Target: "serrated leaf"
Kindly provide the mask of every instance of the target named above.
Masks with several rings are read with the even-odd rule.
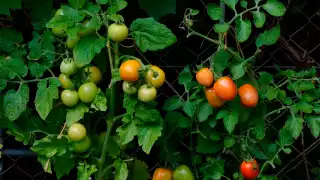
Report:
[[[231,68],[232,79],[235,80],[239,79],[245,75],[247,68],[247,61],[243,61],[243,62],[233,65]]]
[[[271,83],[272,81],[273,83],[273,77],[270,73],[266,72],[259,72],[260,79],[259,77],[258,82],[258,83],[262,85],[267,85]]]
[[[36,140],[33,145],[30,149],[35,152],[48,158],[55,156],[60,156],[66,153],[68,148],[68,142],[67,138],[63,137],[61,139],[53,138],[51,139],[47,137],[44,138],[40,140]]]
[[[224,141],[224,147],[227,148],[232,148],[230,147],[234,146],[235,142],[235,139],[233,137],[229,136],[225,138]]]
[[[8,15],[9,17],[10,13],[10,9],[14,10],[19,9],[21,9],[21,0],[12,0],[8,1],[4,0],[1,0],[0,3],[0,14]]]
[[[169,99],[166,99],[162,108],[162,110],[167,111],[172,111],[178,109],[182,106],[183,103],[179,96],[173,96]]]
[[[99,171],[98,170],[95,165],[90,165],[85,163],[81,163],[81,161],[78,165],[77,170],[78,168],[77,179],[78,180],[87,180],[92,178],[90,178],[95,172]]]
[[[250,21],[251,20],[244,20],[240,17],[236,19],[236,34],[237,40],[241,43],[247,41],[252,31],[252,25]]]
[[[237,112],[233,112],[233,111],[229,113],[229,115],[224,117],[223,119],[224,125],[229,134],[231,134],[232,133],[234,129],[236,124],[238,123],[239,115]]]
[[[296,82],[289,83],[289,86],[288,84],[287,89],[291,91],[298,92],[304,91],[311,90],[315,89],[315,85],[310,81],[294,81]]]
[[[224,1],[226,4],[228,6],[235,11],[236,11],[235,7],[236,7],[237,2],[238,4],[238,0],[224,0]]]
[[[291,132],[292,138],[293,136],[296,140],[299,137],[303,128],[303,120],[304,122],[303,118],[296,116],[289,116],[285,124],[285,127]]]
[[[222,12],[220,7],[215,3],[209,3],[207,6],[207,12],[209,16],[212,20],[220,20],[222,16]]]
[[[232,57],[230,53],[229,53],[223,49],[222,49],[218,51],[212,56],[211,60],[210,60],[213,67],[214,72],[218,74],[218,75],[222,75],[224,70],[228,67],[229,61],[231,58]]]
[[[106,111],[107,109],[107,101],[106,97],[103,92],[102,92],[100,88],[98,88],[98,91],[96,96],[95,99],[91,105],[91,108],[95,109],[97,111]]]
[[[264,120],[263,118],[259,118],[257,119],[257,123],[254,127],[252,131],[254,135],[255,133],[256,139],[261,140],[265,137],[265,125]]]
[[[277,0],[269,0],[264,4],[263,3],[262,8],[267,11],[270,15],[275,16],[277,17],[282,16],[285,14],[286,10],[285,6],[280,2]]]
[[[27,104],[29,100],[29,88],[27,84],[23,84],[19,87],[18,91],[10,90],[7,92],[3,98],[3,110],[4,114],[9,120],[13,121],[17,119],[21,114],[23,112],[26,110]]]
[[[140,118],[138,119],[144,122],[158,122],[162,120],[161,116],[160,115],[159,111],[158,111],[155,109],[146,109],[146,108],[142,106],[138,106],[136,109],[136,110],[135,114],[136,118]]]
[[[67,110],[66,119],[67,126],[69,127],[73,124],[77,122],[83,118],[85,113],[89,112],[89,108],[86,104],[80,103],[75,107]]]
[[[295,108],[299,111],[306,113],[312,113],[313,109],[313,105],[312,104],[302,100],[300,100],[295,106]]]
[[[191,74],[190,67],[187,65],[179,74],[178,78],[178,82],[180,85],[184,85],[185,89],[188,90],[189,90],[190,85],[193,78],[193,75]]]
[[[169,29],[164,25],[156,21],[152,18],[139,18],[132,22],[130,28],[132,31],[132,36],[140,50],[145,53],[147,50],[154,51],[161,50],[175,43],[177,40],[176,36],[174,35],[170,29]]]
[[[253,143],[249,143],[248,148],[249,151],[252,156],[257,158],[260,159],[267,160],[268,158],[261,149],[260,147]]]
[[[38,78],[42,77],[44,72],[45,72],[45,67],[36,62],[30,62],[29,67],[30,71],[30,75],[33,77]]]
[[[143,151],[147,154],[149,154],[153,145],[154,145],[155,141],[160,137],[162,133],[161,132],[163,128],[163,126],[161,125],[155,125],[151,124],[153,125],[143,125],[138,127],[138,142],[140,146],[142,146]]]
[[[126,123],[116,129],[116,133],[117,131],[120,137],[120,141],[123,145],[128,143],[132,141],[136,135],[138,135],[139,132],[138,131],[137,125],[127,117],[126,116],[121,120],[125,122],[127,121],[130,123]]]
[[[278,24],[277,26],[269,30],[263,31],[265,32],[261,34],[257,37],[256,41],[256,45],[258,48],[264,45],[268,45],[267,46],[275,44],[278,40],[280,36],[280,25]]]
[[[254,11],[253,10],[252,15],[253,13],[254,23],[257,28],[259,28],[263,27],[264,24],[266,20],[266,16],[264,12],[258,11]]]
[[[199,122],[202,122],[207,120],[209,116],[213,113],[213,109],[211,105],[207,102],[205,102],[201,104],[199,108],[198,118]]]
[[[23,39],[22,34],[14,29],[5,28],[1,28],[0,31],[0,47],[3,51],[7,52],[11,52],[12,51],[16,48],[17,48],[17,44],[23,41]],[[0,5],[0,7],[4,7],[2,6]],[[4,2],[2,1],[0,1],[0,2]]]
[[[189,101],[187,101],[183,103],[182,108],[185,113],[190,117],[192,117],[195,113],[196,109],[195,105],[191,102]]]
[[[37,86],[38,88],[35,99],[35,106],[37,111],[42,119],[46,119],[53,106],[53,103],[54,99],[58,99],[59,97],[59,93],[58,88],[60,85],[60,84],[59,80],[55,78],[56,79],[44,80],[40,81]]]
[[[101,49],[106,46],[106,41],[105,39],[101,37],[99,38],[95,36],[87,36],[83,38],[76,44],[76,45],[73,51],[73,54],[75,62],[78,67],[82,67],[85,65],[89,64],[93,59],[96,54],[100,53]]]
[[[320,114],[320,104],[314,104],[314,111],[316,114]]]
[[[86,2],[86,0],[68,0],[69,4],[74,8],[76,9],[80,9]]]
[[[61,179],[64,175],[68,175],[70,171],[74,168],[75,162],[75,160],[74,159],[67,156],[63,156],[59,157],[55,157],[54,160],[54,170],[56,174],[57,178],[57,179]]]
[[[121,159],[117,159],[113,164],[113,166],[114,166],[116,170],[115,175],[115,180],[126,180],[128,176],[129,172],[127,166],[127,164],[123,161]]]
[[[219,161],[223,163],[218,163],[220,162],[218,161],[211,164],[203,164],[205,165],[201,167],[200,170],[204,175],[204,180],[210,180],[208,179],[218,180],[222,178],[225,172],[223,167],[224,165],[224,161]]]
[[[281,144],[278,144],[282,147],[288,146],[292,144],[294,141],[294,140],[288,128],[284,128],[286,129],[281,129],[279,135],[279,143]]]
[[[262,95],[270,101],[273,100],[277,98],[277,95],[278,89],[272,86],[267,86],[266,89],[266,91],[264,95]]]
[[[231,26],[227,23],[223,23],[225,24],[215,24],[214,27],[214,31],[218,33],[224,33],[228,31],[230,27]]]
[[[110,15],[115,14],[125,8],[128,4],[125,0],[112,0],[114,1],[110,1],[108,10],[107,11],[108,14]]]
[[[320,117],[318,116],[309,116],[305,117],[306,122],[311,131],[312,135],[316,138],[319,136],[320,132]]]
[[[146,11],[149,16],[153,17],[157,20],[158,20],[162,17],[168,14],[176,14],[176,0],[155,0],[151,1],[147,0],[139,0],[139,6]]]
[[[61,9],[63,13],[61,16],[61,14],[53,17],[46,25],[47,28],[59,28],[66,29],[75,25],[75,23],[77,23],[81,21],[85,18],[85,14],[80,12],[77,10],[67,6],[61,6]]]

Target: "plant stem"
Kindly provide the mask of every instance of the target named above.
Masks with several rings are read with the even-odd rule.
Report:
[[[255,6],[253,7],[248,9],[240,13],[235,15],[229,22],[229,24],[233,23],[236,19],[237,18],[240,16],[241,16],[246,13],[253,10],[260,8],[260,6]]]
[[[9,83],[16,83],[20,84],[20,83],[24,84],[25,83],[37,82],[45,80],[56,79],[56,77],[50,77],[48,78],[38,79],[28,80],[14,81],[6,81]]]
[[[259,176],[259,178],[262,173],[265,167],[268,162],[273,162],[274,160],[277,156],[282,150],[282,148],[280,148],[276,153],[271,160],[272,161],[267,160],[269,161],[265,161],[265,162],[261,168]]]
[[[291,107],[285,106],[284,106],[280,108],[272,111],[265,115],[264,118],[265,118],[273,114],[277,113],[277,112]]]

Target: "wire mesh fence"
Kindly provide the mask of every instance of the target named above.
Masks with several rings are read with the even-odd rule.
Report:
[[[320,57],[320,3],[315,0],[301,0],[293,2],[289,1],[288,11],[281,21],[282,36],[276,45],[263,49],[262,53],[257,59],[253,71],[258,72],[262,70],[272,72],[275,70],[275,63],[280,69],[303,68],[314,66],[320,70],[320,61],[316,60]],[[177,79],[179,72],[184,68],[186,64],[199,64],[209,58],[216,49],[216,46],[208,43],[199,38],[192,39],[192,43],[185,37],[186,33],[180,30],[176,30],[180,35],[176,44],[160,52],[148,52],[144,57],[161,67],[166,73],[168,77],[168,84],[161,89],[161,96],[169,96],[180,90]],[[1,143],[3,145],[0,162],[0,180],[18,179],[29,180],[56,179],[55,176],[44,172],[35,155],[27,151],[28,148],[16,143],[14,139],[6,134],[2,134]],[[293,152],[282,166],[274,173],[281,179],[316,179],[316,176],[312,176],[311,172],[313,168],[320,167],[320,157],[317,152],[320,150],[320,139],[314,139],[306,130],[297,142],[292,148]],[[207,27],[209,31],[212,27]],[[181,20],[181,16],[177,19]],[[142,54],[137,55],[142,57]]]

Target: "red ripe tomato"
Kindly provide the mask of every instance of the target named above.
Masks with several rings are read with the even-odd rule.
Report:
[[[246,161],[243,161],[240,167],[240,171],[242,175],[245,179],[254,179],[258,176],[260,172],[259,165],[258,165],[256,160],[254,159],[248,162]]]
[[[225,101],[230,101],[234,99],[236,97],[237,93],[237,89],[236,85],[233,80],[229,77],[225,76],[226,77],[222,77],[215,82],[213,88],[219,98]]]
[[[258,103],[259,97],[257,90],[251,85],[249,84],[245,84],[241,86],[238,91],[240,98],[242,104],[247,107],[256,107],[257,103]]]
[[[173,178],[173,173],[171,169],[163,168],[157,168],[154,173],[153,176],[152,180],[172,180]]]

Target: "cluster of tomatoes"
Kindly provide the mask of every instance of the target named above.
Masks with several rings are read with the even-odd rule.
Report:
[[[223,106],[225,102],[234,100],[236,97],[238,93],[242,104],[246,107],[254,107],[258,104],[259,96],[257,91],[256,88],[249,84],[246,84],[242,85],[238,90],[235,83],[230,77],[226,76],[222,77],[218,79],[214,82],[214,75],[212,71],[208,68],[201,68],[196,74],[196,79],[199,84],[206,87],[205,92],[206,97],[210,105],[216,108]]]
[[[189,167],[185,165],[181,165],[178,167],[173,171],[171,169],[165,168],[157,168],[154,173],[153,176],[152,180],[193,180],[195,179]]]
[[[140,61],[136,60],[128,60],[123,62],[120,66],[119,71],[121,79],[124,80],[122,86],[124,93],[131,95],[138,93],[138,99],[143,102],[148,102],[152,101],[156,99],[157,93],[156,87],[157,88],[161,87],[164,83],[165,81],[165,75],[164,71],[160,68],[156,66],[152,65],[144,66]]]

